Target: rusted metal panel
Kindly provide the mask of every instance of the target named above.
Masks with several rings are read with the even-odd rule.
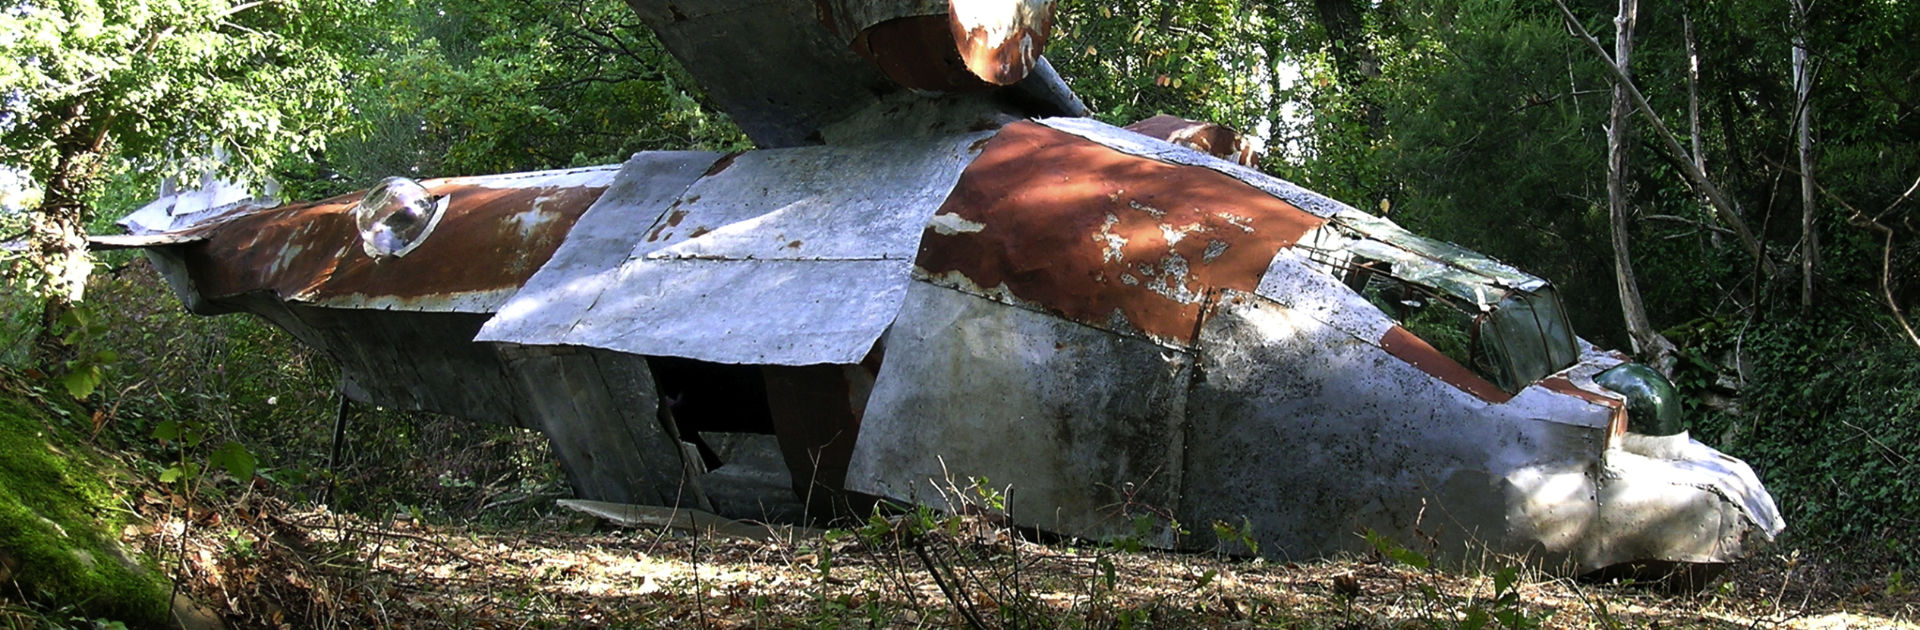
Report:
[[[645,355],[682,357],[715,362],[771,365],[854,364],[867,354],[898,310],[923,228],[990,131],[956,135],[910,135],[887,142],[766,150],[740,155],[696,181],[639,238],[610,281],[596,271],[587,283],[600,290],[598,298],[557,303],[517,302],[502,312],[500,321],[542,320],[538,325],[492,326],[480,339],[525,344],[561,344],[599,347]],[[626,229],[598,225],[607,218],[596,215],[576,229],[596,233]],[[568,288],[575,281],[560,273],[542,283]]]
[[[350,212],[359,195],[349,194],[313,203],[249,213],[192,230],[206,238],[184,250],[197,289],[210,299],[266,291],[289,301],[339,308],[490,313],[506,301],[555,251],[575,221],[612,180],[613,167],[424,181],[432,194],[449,196],[450,204],[434,235],[421,242],[409,257],[374,260],[364,252]]]
[[[995,87],[970,72],[952,39],[947,17],[944,13],[899,18],[879,23],[860,31],[849,46],[853,51],[873,64],[891,80],[903,86],[919,90],[950,92],[969,92],[986,90]]]
[[[1141,339],[1119,335],[949,289],[916,281],[886,341],[886,357],[865,414],[847,480],[849,489],[937,506],[958,507],[954,488],[965,489],[973,477],[1006,494],[1007,513],[1015,523],[1089,537],[1134,535],[1133,516],[1171,513],[1181,498],[1183,459],[1181,420],[1193,363],[1187,355]],[[1159,527],[1144,542],[1167,545],[1174,539],[1164,520],[1154,519]]]
[[[1127,125],[1124,129],[1186,147],[1249,167],[1256,167],[1259,157],[1252,144],[1237,131],[1219,124],[1190,120],[1170,115],[1162,114]]]
[[[1003,128],[968,169],[927,227],[916,263],[919,272],[935,283],[1062,316],[1076,322],[1178,345],[1190,343],[1201,319],[1206,294],[1219,289],[1254,290],[1277,252],[1322,223],[1321,219],[1232,178],[1209,169],[1162,162],[1132,155],[1034,123],[1016,123]]]
[[[1010,85],[1026,77],[1036,66],[1051,34],[1054,17],[1054,0],[950,0],[949,7],[951,38],[956,43],[968,69],[980,78],[997,85]]]
[[[564,242],[548,260],[481,330],[477,340],[531,343],[563,337],[577,321],[576,314],[588,310],[607,288],[616,283],[621,265],[628,260],[636,243],[640,243],[672,202],[722,156],[711,152],[642,152],[625,162],[609,187],[576,222]]]
[[[1289,182],[1265,174],[1251,168],[1192,149],[1085,118],[1048,118],[1035,121],[1049,127],[1084,138],[1122,152],[1174,164],[1202,167],[1219,172],[1265,192],[1315,216],[1329,218],[1343,211],[1355,211],[1351,206]]]

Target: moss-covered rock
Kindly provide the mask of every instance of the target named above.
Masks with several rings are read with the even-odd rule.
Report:
[[[0,598],[20,598],[30,605],[56,614],[119,621],[133,627],[163,627],[167,625],[169,586],[155,572],[140,565],[118,542],[117,535],[127,524],[127,517],[108,478],[112,465],[74,441],[63,439],[61,431],[36,407],[7,396],[0,396],[0,578]]]

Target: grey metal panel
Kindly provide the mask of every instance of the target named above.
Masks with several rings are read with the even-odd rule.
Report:
[[[1418,532],[1439,537],[1443,553],[1459,557],[1474,540],[1502,549],[1524,548],[1534,541],[1509,539],[1509,507],[1536,488],[1517,489],[1513,475],[1554,481],[1541,487],[1579,491],[1557,498],[1532,517],[1558,538],[1544,542],[1550,551],[1570,551],[1581,525],[1592,519],[1592,480],[1584,475],[1604,448],[1604,429],[1533,420],[1530,415],[1540,404],[1500,405],[1483,402],[1312,316],[1253,295],[1229,291],[1201,329],[1198,374],[1190,395],[1183,523],[1249,522],[1265,553],[1285,558],[1315,556],[1339,550],[1364,550],[1367,544],[1355,534],[1365,528],[1412,542]]]
[[[559,338],[572,328],[579,313],[586,311],[614,281],[633,246],[664,213],[666,207],[721,156],[711,152],[643,152],[627,160],[602,196],[581,216],[553,255],[480,331],[479,341],[502,341],[532,344]]]
[[[1377,342],[1395,323],[1362,296],[1320,271],[1296,251],[1282,249],[1275,257],[1255,293],[1364,341]]]
[[[814,3],[808,0],[631,0],[627,2],[721,108],[762,148],[785,147],[819,143],[817,130],[876,101],[876,96],[899,89],[846,46],[846,41],[829,34]]]
[[[644,355],[673,356],[723,363],[775,365],[851,364],[865,356],[893,318],[905,293],[910,260],[846,261],[760,261],[662,260],[638,262],[623,268],[618,281],[566,336],[538,342],[590,346]]]
[[[945,288],[916,281],[886,344],[886,359],[869,403],[848,475],[848,489],[941,506],[948,481],[964,489],[970,477],[985,477],[995,489],[1008,489],[1007,512],[1016,523],[1073,535],[1104,536],[1132,535],[1131,518],[1151,510],[1174,511],[1182,486],[1182,419],[1193,362],[1185,353]],[[1169,545],[1173,536],[1163,528],[1146,542]]]
[[[927,223],[978,151],[974,146],[992,135],[990,131],[957,135],[913,136],[853,146],[832,145],[755,151],[739,155],[721,171],[697,181],[669,210],[666,220],[634,247],[634,257],[810,260],[912,259]]]
[[[540,271],[536,280],[482,332],[481,341],[593,346],[646,355],[683,357],[725,363],[791,365],[859,362],[893,319],[906,290],[913,257],[928,221],[991,131],[948,135],[908,135],[887,142],[756,151],[714,164],[643,234],[600,227],[608,218],[591,211],[575,232],[618,234],[631,249],[625,262],[609,262],[616,242],[594,245],[592,263]]]
[[[1773,540],[1785,527],[1772,498],[1747,464],[1695,441],[1684,432],[1673,436],[1626,435],[1621,448],[1608,451],[1600,485],[1601,519],[1583,548],[1582,569],[1593,570],[1624,562],[1649,559],[1685,562],[1725,563],[1750,555],[1757,545],[1751,534],[1760,533],[1760,540]]]
[[[665,431],[657,416],[659,401],[644,358],[589,349],[511,346],[500,349],[513,377],[514,390],[532,423],[548,437],[577,495],[583,498],[627,503],[682,504],[679,482],[682,474],[681,450]]]
[[[1356,211],[1348,205],[1320,194],[1236,163],[1185,147],[1116,127],[1088,118],[1062,118],[1040,118],[1039,123],[1101,144],[1122,152],[1176,164],[1203,167],[1225,174],[1266,192],[1307,212],[1323,218],[1331,217],[1343,211]]]

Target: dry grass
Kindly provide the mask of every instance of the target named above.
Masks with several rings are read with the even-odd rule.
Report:
[[[1369,557],[1283,564],[1195,555],[1036,544],[968,518],[944,522],[958,526],[909,537],[899,520],[866,532],[838,531],[773,542],[746,541],[655,530],[609,530],[584,517],[549,514],[515,528],[432,525],[406,520],[379,521],[289,505],[251,491],[228,505],[187,513],[179,504],[150,494],[141,504],[154,525],[127,531],[129,538],[174,562],[178,582],[234,628],[811,627],[909,628],[984,627],[1107,628],[1127,627],[1470,628],[1475,611],[1509,612],[1548,628],[1912,628],[1920,603],[1914,594],[1836,584],[1821,576],[1832,568],[1796,559],[1769,557],[1750,562],[1706,594],[1674,597],[1639,588],[1583,584],[1535,576],[1522,579],[1510,604],[1495,601],[1493,578],[1423,571]]]

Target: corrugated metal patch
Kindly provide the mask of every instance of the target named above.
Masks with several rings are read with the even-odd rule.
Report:
[[[495,311],[554,253],[576,220],[612,180],[613,167],[422,182],[435,195],[450,195],[449,207],[435,232],[407,256],[376,261],[365,254],[350,212],[360,194],[352,194],[312,203],[239,216],[206,230],[206,241],[191,247],[185,255],[197,286],[209,299],[268,290],[287,300],[329,307],[482,313]]]
[[[553,342],[566,336],[582,313],[589,309],[609,287],[616,285],[622,265],[630,258],[635,243],[641,242],[672,201],[680,197],[690,185],[723,157],[713,152],[643,152],[628,159],[608,190],[578,219],[566,241],[512,299],[503,306],[481,331],[478,340],[535,344]]]
[[[909,282],[911,258],[928,221],[990,131],[952,136],[912,136],[857,146],[822,146],[748,152],[682,190],[636,238],[625,258],[597,268],[589,264],[541,281],[562,291],[587,285],[598,297],[557,303],[519,302],[505,311],[480,339],[528,344],[591,346],[653,356],[675,356],[722,363],[793,365],[860,362],[893,319]],[[607,227],[597,212],[576,230],[595,234],[631,230],[631,226]]]
[[[1254,291],[1276,253],[1324,221],[1279,199],[1212,170],[1167,163],[1128,154],[1038,124],[1018,122],[1001,130],[969,168],[924,232],[917,262],[918,270],[937,284],[1053,313],[1081,323],[1125,333],[1143,333],[1163,343],[1184,344],[1192,342],[1209,291],[1221,288]]]

